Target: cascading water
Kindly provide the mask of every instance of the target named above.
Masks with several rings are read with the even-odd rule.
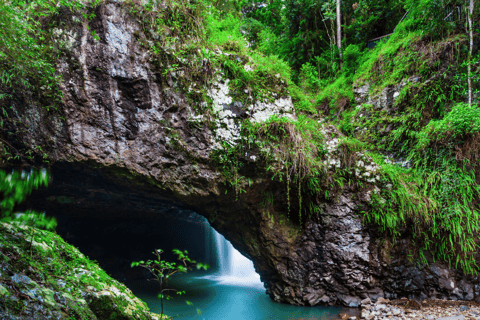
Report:
[[[223,276],[230,275],[231,269],[231,264],[229,260],[229,243],[224,237],[214,230],[209,226],[207,227],[211,229],[215,239],[214,246],[216,254],[214,257],[218,265],[218,270],[216,275]]]
[[[255,271],[252,261],[243,256],[240,252],[233,247],[231,243],[211,227],[207,226],[213,234],[215,242],[216,261],[211,261],[218,266],[217,272],[209,277],[212,279],[214,278],[223,283],[234,283],[238,285],[245,284],[262,286],[259,275]]]

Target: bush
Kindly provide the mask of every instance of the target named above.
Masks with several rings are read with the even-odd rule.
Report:
[[[480,230],[480,212],[477,206],[472,206],[471,201],[480,196],[480,188],[475,181],[475,174],[466,170],[448,156],[439,158],[437,167],[433,168],[420,164],[408,169],[395,164],[383,162],[380,158],[376,156],[376,162],[382,165],[382,178],[388,183],[384,189],[372,194],[372,209],[364,212],[364,221],[373,222],[379,226],[381,232],[389,233],[388,239],[394,243],[407,226],[412,238],[412,245],[415,249],[415,257],[419,263],[426,264],[432,261],[441,260],[448,262],[450,266],[461,267],[465,273],[475,273],[479,270],[476,264],[478,241],[478,234]]]
[[[357,45],[352,44],[345,48],[343,52],[343,66],[344,70],[343,71],[348,74],[352,74],[353,75],[356,71],[363,53],[359,46]]]
[[[299,78],[300,80],[300,84],[304,90],[311,91],[315,91],[320,85],[321,84],[319,79],[318,78],[318,73],[317,69],[310,63],[308,62],[304,64],[303,64],[300,70],[300,74]]]
[[[480,109],[474,105],[470,106],[466,103],[457,103],[452,109],[442,120],[432,120],[419,134],[419,141],[416,149],[421,149],[427,146],[433,140],[454,140],[463,137],[468,134],[474,134],[480,132]]]

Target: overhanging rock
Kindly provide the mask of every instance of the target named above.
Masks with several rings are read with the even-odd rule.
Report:
[[[376,168],[365,155],[359,155],[355,170],[350,173],[367,182],[370,187],[359,189],[347,186],[328,199],[318,195],[316,202],[320,212],[300,225],[287,218],[287,197],[285,185],[271,176],[254,155],[246,154],[244,161],[248,164],[242,173],[250,180],[237,187],[246,192],[236,192],[222,174],[218,162],[212,159],[212,152],[222,150],[223,146],[241,142],[240,118],[260,123],[273,114],[295,119],[291,98],[271,93],[270,102],[236,102],[230,91],[227,78],[218,70],[216,80],[208,83],[207,95],[213,104],[210,108],[190,97],[197,89],[199,93],[206,82],[184,84],[182,72],[168,72],[169,65],[155,66],[150,62],[151,53],[143,43],[150,41],[121,3],[111,1],[96,9],[97,17],[89,24],[101,40],[94,40],[86,23],[69,18],[68,29],[59,33],[68,44],[70,54],[62,57],[57,66],[64,79],[62,86],[63,104],[60,114],[50,113],[38,107],[16,103],[13,108],[16,115],[21,118],[21,124],[11,124],[26,145],[35,151],[39,145],[48,159],[52,160],[54,168],[77,168],[91,175],[57,175],[47,198],[54,197],[47,207],[64,205],[68,202],[83,210],[101,205],[107,206],[120,197],[130,211],[145,211],[145,198],[153,204],[148,210],[153,214],[165,204],[194,211],[202,215],[240,251],[252,260],[270,295],[275,301],[301,305],[341,304],[354,307],[364,298],[430,297],[471,300],[480,297],[478,279],[437,264],[419,269],[406,259],[407,243],[390,252],[387,245],[379,242],[373,228],[363,225],[360,211],[368,207],[371,192],[375,192]],[[329,169],[342,165],[337,157],[339,133],[334,127],[323,127],[330,155],[325,161]],[[82,194],[81,189],[100,195],[101,201],[97,202]],[[94,188],[94,179],[103,179],[107,187]],[[37,196],[29,204],[36,204],[48,202]],[[271,203],[265,204],[265,192],[272,194]],[[199,61],[207,72],[209,63]],[[250,73],[255,66],[249,66],[245,69]]]

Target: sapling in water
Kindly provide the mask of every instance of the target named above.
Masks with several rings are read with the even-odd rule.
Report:
[[[172,291],[179,295],[185,294],[185,291],[179,291],[175,289],[171,289],[164,286],[168,284],[168,279],[175,274],[179,272],[186,272],[190,270],[194,267],[197,269],[202,269],[207,270],[210,265],[194,261],[188,257],[188,251],[186,250],[182,251],[177,249],[172,249],[173,253],[177,255],[177,258],[181,263],[168,262],[161,259],[161,255],[164,251],[160,249],[156,249],[153,253],[157,258],[154,260],[132,262],[131,267],[139,266],[147,269],[155,278],[154,280],[158,282],[160,287],[160,292],[158,296],[161,302],[161,316],[163,320],[164,311],[163,304],[164,299],[168,300],[172,298],[167,292]],[[192,305],[191,302],[187,301],[187,305]],[[198,308],[196,312],[199,312]]]

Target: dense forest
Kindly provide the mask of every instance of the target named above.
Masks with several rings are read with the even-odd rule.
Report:
[[[141,23],[145,35],[137,34],[139,42],[150,50],[149,63],[161,68],[165,83],[173,77],[187,89],[193,82],[207,87],[221,71],[230,81],[228,85],[236,99],[245,104],[251,99],[268,101],[267,91],[280,96],[291,96],[295,107],[296,120],[273,116],[264,123],[241,122],[242,144],[224,144],[222,151],[212,152],[211,156],[235,193],[241,194],[250,182],[245,173],[244,151],[255,149],[267,172],[287,186],[288,218],[298,226],[318,210],[313,201],[318,197],[329,199],[346,186],[371,189],[371,205],[361,211],[364,223],[374,228],[386,247],[394,245],[397,238],[408,236],[411,241],[410,258],[421,264],[441,260],[468,273],[475,273],[480,265],[478,251],[480,224],[480,108],[479,5],[473,1],[445,0],[318,0],[272,0],[266,1],[236,0],[193,0],[137,1],[127,0],[123,4],[131,16]],[[33,146],[22,141],[15,125],[15,103],[40,105],[48,114],[62,114],[61,74],[57,70],[57,61],[69,61],[73,34],[68,33],[64,17],[71,12],[76,12],[73,23],[90,25],[92,41],[105,41],[96,31],[98,8],[103,1],[39,0],[0,0],[0,150],[3,165],[37,165],[52,163],[48,144]],[[329,150],[321,126],[333,125],[341,133],[339,139],[342,161],[337,164],[328,163]],[[380,169],[380,177],[359,176],[354,169],[363,163],[359,154],[368,156]],[[189,92],[188,100],[205,102],[204,114],[212,114],[206,91],[201,88]],[[2,202],[3,216],[11,216],[13,203]],[[246,67],[255,64],[254,73]]]

